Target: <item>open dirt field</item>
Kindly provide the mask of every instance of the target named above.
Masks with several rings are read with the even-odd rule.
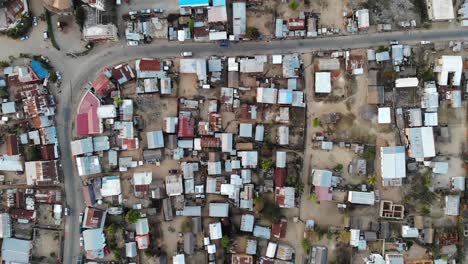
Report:
[[[34,263],[55,263],[60,257],[60,232],[42,229],[35,229],[35,242],[33,248],[32,255],[32,259],[38,261]]]

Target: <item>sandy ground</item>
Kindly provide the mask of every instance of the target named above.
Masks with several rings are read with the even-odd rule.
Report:
[[[37,208],[37,224],[40,225],[55,225],[55,220],[53,217],[53,205],[45,204],[39,204]]]
[[[60,233],[49,230],[39,229],[35,229],[36,234],[35,241],[33,245],[32,255],[33,259],[36,258],[42,258],[38,263],[55,263],[57,256],[60,256]]]

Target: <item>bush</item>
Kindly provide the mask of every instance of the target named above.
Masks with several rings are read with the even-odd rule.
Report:
[[[319,118],[314,118],[313,123],[313,127],[320,127],[321,126],[321,122]]]
[[[3,89],[0,89],[0,98],[7,98],[9,95],[7,91]]]
[[[375,158],[376,152],[375,147],[371,146],[365,146],[364,148],[363,157],[364,159],[369,160],[374,160]]]
[[[383,75],[385,80],[390,81],[394,81],[396,78],[396,71],[395,73],[394,69],[389,69],[385,70]]]
[[[32,18],[27,14],[22,16],[20,21],[17,26],[8,30],[7,32],[7,36],[11,37],[16,39],[21,37],[27,35],[32,26]]]
[[[11,64],[9,62],[5,61],[0,61],[0,67],[4,68],[9,66]]]
[[[307,254],[310,250],[311,246],[311,242],[308,239],[304,238],[303,240],[302,238],[301,244],[305,253]]]
[[[260,35],[260,34],[257,28],[253,27],[247,27],[246,32],[246,37],[250,39],[257,39]]]
[[[288,5],[291,10],[296,11],[300,6],[299,2],[297,0],[293,0],[288,4],[290,5]]]
[[[126,213],[125,218],[126,222],[130,224],[135,224],[141,216],[140,212],[136,210],[132,209]]]
[[[273,164],[273,161],[269,159],[262,159],[261,164],[262,170],[266,172],[267,171],[268,171],[272,168]]]
[[[114,105],[117,106],[121,106],[123,104],[123,100],[119,97],[114,97]]]
[[[56,82],[58,79],[58,77],[55,71],[53,71],[49,73],[49,81],[54,82]]]
[[[262,211],[262,215],[268,220],[273,223],[277,223],[280,220],[281,216],[281,212],[279,207],[275,204],[268,202],[267,203],[266,202]]]
[[[182,221],[181,228],[181,232],[184,233],[190,232],[192,229],[192,222],[188,219],[183,222]]]
[[[337,164],[334,169],[334,170],[338,172],[342,172],[344,167],[343,164]]]
[[[229,237],[225,236],[224,235],[221,239],[221,246],[225,249],[227,250],[228,249],[230,245],[230,241]]]

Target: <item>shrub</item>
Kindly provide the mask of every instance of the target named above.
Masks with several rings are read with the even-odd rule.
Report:
[[[343,164],[337,164],[334,169],[335,171],[342,172],[344,167]]]
[[[225,236],[224,235],[221,239],[221,245],[224,249],[228,249],[230,245],[230,241],[229,237]]]
[[[9,66],[11,64],[9,62],[5,61],[0,61],[0,67],[4,68]]]
[[[313,123],[313,127],[320,127],[321,126],[321,122],[319,118],[314,118]]]
[[[127,223],[132,224],[136,223],[140,217],[140,212],[133,209],[131,209],[131,210],[127,212],[125,216],[125,221],[126,219]]]
[[[296,11],[300,6],[299,2],[296,0],[294,0],[290,2],[289,5],[288,5],[291,10]]]
[[[262,211],[262,215],[268,220],[273,223],[277,223],[280,220],[281,216],[281,212],[279,207],[275,204],[268,202],[267,203],[266,202]]]
[[[303,240],[302,238],[301,244],[303,248],[304,252],[306,252],[306,253],[310,251],[311,246],[311,242],[308,239],[304,238]]]
[[[246,37],[250,39],[257,39],[260,35],[260,34],[257,28],[253,27],[247,27],[246,32]]]

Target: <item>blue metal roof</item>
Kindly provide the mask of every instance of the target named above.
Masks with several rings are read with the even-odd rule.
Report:
[[[226,0],[213,0],[213,6],[226,6]]]
[[[182,7],[199,6],[208,6],[209,4],[209,0],[179,0],[179,6]]]
[[[40,79],[45,79],[47,77],[48,73],[48,71],[44,68],[40,62],[34,59],[31,62],[31,67],[33,71],[37,74]]]

